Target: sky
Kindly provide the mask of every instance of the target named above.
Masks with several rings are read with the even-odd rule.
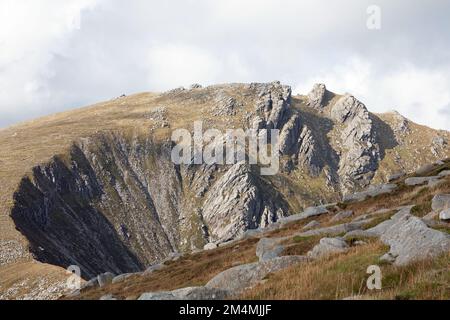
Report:
[[[450,0],[310,0],[168,0],[164,1],[144,0],[0,0],[0,128],[40,116],[87,105],[119,96],[144,91],[162,91],[195,83],[205,85],[230,82],[266,82],[277,80],[292,86],[294,93],[307,93],[316,82],[325,83],[329,90],[339,93],[351,92],[373,112],[397,111],[416,122],[440,129],[450,129]]]

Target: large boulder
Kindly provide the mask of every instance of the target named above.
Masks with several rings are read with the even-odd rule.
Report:
[[[359,192],[351,194],[348,194],[344,195],[343,200],[345,202],[357,202],[366,200],[368,197],[372,197],[393,192],[397,187],[397,185],[395,184],[383,184],[379,185],[373,185],[369,186],[366,190]]]
[[[327,209],[327,205],[323,205],[325,206],[310,207],[306,208],[303,213],[300,214],[300,218],[301,216],[303,220],[304,219],[311,217],[329,213],[329,212]]]
[[[439,219],[445,221],[449,221],[450,219],[450,208],[444,210],[439,213]]]
[[[302,229],[305,230],[313,229],[320,226],[320,223],[318,222],[319,221],[313,220],[311,221],[305,225]]]
[[[332,254],[345,252],[349,247],[347,243],[341,238],[322,238],[319,243],[319,244],[315,246],[312,250],[307,253],[307,256],[314,259],[320,258]]]
[[[102,287],[111,283],[115,276],[113,273],[107,272],[102,274],[101,274],[97,276],[98,283],[100,287]]]
[[[328,92],[326,88],[325,84],[314,84],[313,89],[307,94],[308,100],[307,105],[312,108],[319,110],[323,109],[325,105],[326,100],[326,96]]]
[[[284,250],[284,246],[280,244],[280,239],[274,238],[263,238],[261,239],[260,239],[256,247],[256,254],[259,259],[259,261],[266,261],[280,256]]]
[[[138,300],[222,300],[228,297],[229,293],[224,290],[214,288],[200,287],[188,287],[171,291],[153,292],[144,293],[140,296]]]
[[[213,288],[225,290],[233,293],[234,294],[251,287],[257,284],[266,277],[269,273],[278,271],[302,262],[308,261],[308,258],[303,256],[283,256],[285,257],[280,257],[266,261],[242,265],[231,268],[220,273],[212,279],[206,284],[206,288]]]
[[[380,148],[377,142],[375,129],[370,114],[364,104],[349,94],[344,94],[335,104],[331,110],[331,118],[336,122],[343,127],[340,137],[343,152],[340,158],[338,173],[340,177],[341,185],[344,192],[348,193],[356,188],[364,187],[370,184],[380,160]]]
[[[389,183],[393,182],[405,176],[407,174],[404,172],[396,172],[398,173],[394,173],[388,176],[387,179]]]
[[[414,186],[426,184],[431,184],[438,181],[438,180],[442,178],[441,176],[432,176],[428,177],[412,177],[405,179],[405,184],[409,186]]]
[[[439,195],[435,195],[432,200],[432,210],[436,212],[446,209],[450,209],[450,194],[437,194]]]
[[[343,211],[339,212],[330,219],[330,222],[336,222],[349,218],[353,216],[353,211],[347,210],[348,211]]]
[[[416,170],[415,173],[420,176],[420,175],[424,175],[428,173],[433,170],[436,166],[437,165],[431,164],[427,164],[423,165]]]
[[[406,265],[412,262],[429,258],[434,258],[442,254],[450,252],[450,235],[441,232],[430,228],[420,219],[409,214],[407,214],[400,217],[392,224],[390,228],[383,233],[380,239],[384,243],[390,246],[389,254],[395,265]]]

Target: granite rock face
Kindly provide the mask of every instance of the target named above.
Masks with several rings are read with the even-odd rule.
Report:
[[[380,159],[380,149],[375,137],[374,127],[369,113],[364,104],[351,95],[347,94],[338,100],[331,110],[331,118],[344,127],[341,133],[340,138],[343,150],[339,164],[339,175],[341,179],[341,185],[344,191],[348,191],[352,190],[356,187],[364,187],[368,185],[373,177],[375,171],[377,170]]]
[[[220,273],[212,279],[206,284],[206,288],[214,288],[236,293],[240,292],[245,289],[253,286],[263,279],[269,273],[281,270],[296,264],[308,261],[307,257],[301,256],[285,256],[276,258],[266,261],[242,265],[231,268]]]
[[[449,235],[430,228],[420,219],[409,214],[407,214],[398,218],[382,235],[380,239],[386,244],[390,246],[389,255],[394,258],[394,265],[406,265],[412,262],[429,258],[434,258],[450,251],[450,237]]]
[[[144,293],[140,296],[138,300],[222,300],[226,298],[229,294],[227,291],[219,289],[203,287],[188,287],[171,291],[153,292]]]
[[[270,190],[270,186],[265,184],[258,174],[254,173],[249,165],[242,162],[234,165],[218,180],[207,194],[202,210],[203,214],[203,218],[209,230],[210,241],[217,241],[224,242],[234,238],[242,234],[249,229],[255,229],[260,226],[265,227],[277,221],[278,219],[287,215],[287,205],[281,197],[277,197],[276,191],[266,193],[261,190]]]
[[[346,251],[349,247],[347,243],[343,239],[339,238],[322,238],[319,243],[319,244],[315,246],[312,250],[307,253],[308,257],[315,259],[326,256],[332,254],[341,253]]]
[[[286,223],[329,212],[325,206],[307,208],[302,214],[291,216],[289,214],[306,207],[337,200],[343,194],[353,194],[369,184],[377,171],[382,151],[375,118],[360,101],[348,94],[340,98],[327,90],[324,85],[316,85],[307,96],[293,96],[290,87],[277,82],[221,85],[205,87],[194,85],[189,89],[175,89],[154,97],[158,102],[158,106],[148,111],[144,119],[158,122],[156,128],[171,128],[174,117],[173,106],[202,106],[207,114],[205,124],[229,123],[238,124],[244,129],[256,129],[259,136],[262,129],[280,129],[280,160],[286,169],[272,177],[261,177],[258,165],[251,166],[240,162],[232,165],[175,165],[171,159],[172,142],[168,139],[137,131],[101,131],[77,139],[66,153],[30,167],[31,173],[24,177],[11,199],[11,224],[26,238],[26,245],[10,239],[0,239],[0,265],[11,263],[24,257],[63,267],[75,264],[81,266],[83,279],[90,279],[108,271],[114,274],[134,273],[153,268],[176,252],[187,252],[217,245],[242,237],[260,236],[264,230],[278,228]],[[348,224],[307,231],[310,235],[347,232],[361,227],[362,221]],[[392,191],[391,184],[381,188],[373,187],[365,194],[359,193],[359,198]],[[449,143],[437,139],[433,145],[439,146],[441,155]],[[305,190],[317,185],[316,195],[310,195]]]

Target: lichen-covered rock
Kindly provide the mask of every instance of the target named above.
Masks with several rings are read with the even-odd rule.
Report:
[[[287,204],[275,191],[271,192],[266,192],[272,188],[262,180],[259,175],[252,172],[251,167],[243,162],[241,162],[232,166],[213,186],[206,196],[202,211],[204,220],[208,227],[210,241],[219,242],[223,242],[239,236],[249,229],[255,229],[259,227],[265,227],[275,222],[280,218],[285,216],[287,212]],[[261,191],[263,187],[265,192]]]
[[[344,149],[339,164],[339,175],[341,178],[341,184],[344,191],[352,190],[356,187],[364,187],[369,184],[378,166],[380,159],[380,149],[376,139],[375,131],[368,111],[365,106],[352,95],[346,94],[336,102],[331,111],[331,116],[336,122],[345,126],[341,133],[340,139]]]
[[[426,164],[421,166],[417,169],[416,169],[415,173],[420,176],[428,173],[433,170],[436,166],[435,164]]]
[[[398,218],[381,236],[381,241],[390,246],[390,255],[395,258],[394,265],[406,265],[412,262],[429,258],[434,258],[450,251],[450,236],[439,231],[430,228],[420,219],[409,214],[407,214]]]
[[[437,212],[446,209],[450,209],[450,194],[437,194],[439,195],[435,195],[432,200],[432,210]]]
[[[302,262],[309,261],[305,256],[284,256],[261,262],[254,263],[237,266],[222,272],[209,281],[206,285],[207,288],[213,288],[225,290],[233,293],[237,293],[247,288],[254,286],[268,274],[272,272],[278,271]]]
[[[315,259],[323,257],[332,254],[345,252],[349,247],[347,243],[341,238],[322,238],[319,243],[319,244],[315,246],[312,250],[307,253],[308,257]]]
[[[116,276],[112,279],[112,282],[113,284],[122,282],[127,279],[137,274],[133,273],[126,273],[124,274],[123,274]]]
[[[442,177],[445,177],[450,176],[450,170],[443,170],[445,171],[441,171],[438,175]]]
[[[320,226],[320,223],[318,221],[314,220],[311,221],[305,225],[302,229],[305,230],[312,229]]]
[[[373,185],[369,186],[366,190],[359,192],[351,194],[348,194],[344,195],[343,200],[345,202],[359,201],[363,201],[367,199],[368,197],[372,197],[393,192],[397,187],[397,185],[395,184],[382,184],[380,185]]]
[[[356,222],[345,223],[337,225],[310,230],[302,232],[296,235],[304,237],[315,236],[334,236],[350,232],[351,231],[360,229],[369,222],[372,220],[369,219]]]
[[[428,184],[435,182],[442,178],[443,177],[437,176],[431,176],[427,177],[412,177],[405,179],[405,184],[409,186],[415,186],[419,185]]]
[[[439,219],[445,221],[449,221],[450,219],[450,208],[443,210],[439,213]]]
[[[217,248],[217,244],[215,243],[209,243],[205,245],[203,249],[206,250],[212,250],[216,248]]]
[[[337,222],[342,220],[345,219],[349,218],[353,216],[353,211],[349,210],[345,210],[347,211],[343,211],[339,212],[333,216],[330,220],[330,222]]]
[[[263,238],[259,240],[259,241],[256,248],[256,255],[259,259],[259,261],[266,261],[280,256],[284,250],[284,246],[280,244],[280,239],[274,238]]]
[[[390,175],[389,175],[387,179],[389,183],[390,183],[399,179],[405,176],[407,174],[404,172],[396,172],[398,173],[394,173]]]
[[[296,153],[298,150],[299,138],[301,130],[301,122],[300,117],[295,113],[287,122],[283,127],[280,133],[280,137],[279,142],[280,153],[284,155],[290,155]]]
[[[240,103],[234,98],[228,95],[222,90],[217,94],[216,101],[216,103],[213,109],[213,115],[216,116],[234,116],[242,107],[242,103]]]
[[[111,283],[115,276],[115,275],[109,272],[108,272],[101,274],[97,276],[98,283],[100,287],[102,287]]]

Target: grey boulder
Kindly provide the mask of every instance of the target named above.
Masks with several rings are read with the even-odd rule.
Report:
[[[111,284],[113,279],[115,276],[115,275],[109,272],[108,272],[101,274],[97,276],[98,283],[100,287],[102,287],[106,285]]]
[[[211,288],[222,289],[234,293],[240,292],[257,284],[266,277],[269,273],[278,271],[303,262],[308,261],[308,258],[303,256],[284,256],[265,261],[237,266],[222,272],[217,275],[206,284],[206,288]]]
[[[307,253],[307,256],[314,259],[320,258],[332,254],[345,252],[349,247],[347,243],[341,238],[322,238],[319,243],[319,244],[315,246],[312,250]]]
[[[432,200],[432,210],[436,212],[446,209],[449,209],[450,207],[450,194],[438,194],[440,195],[435,195]]]
[[[152,292],[144,293],[140,296],[138,300],[222,300],[226,298],[229,294],[227,291],[219,289],[213,288],[202,287],[191,287],[183,288],[171,291],[156,292]]]
[[[407,214],[398,218],[394,223],[380,238],[382,242],[390,246],[389,254],[395,258],[394,264],[399,266],[408,264],[412,262],[429,258],[434,258],[450,251],[450,236],[439,231],[429,228],[420,218]]]
[[[330,219],[330,222],[337,222],[350,217],[353,216],[353,211],[350,211],[349,210],[345,211],[339,212]]]
[[[441,211],[439,215],[439,219],[445,221],[449,221],[450,219],[450,209],[446,209],[442,211]]]
[[[280,256],[284,250],[284,246],[280,244],[280,239],[267,238],[263,238],[259,240],[259,241],[256,248],[256,254],[259,259],[259,261],[266,261]]]
[[[426,183],[431,184],[436,182],[443,177],[439,176],[431,176],[429,177],[412,177],[408,178],[405,180],[405,184],[409,186],[413,186],[422,185]]]

